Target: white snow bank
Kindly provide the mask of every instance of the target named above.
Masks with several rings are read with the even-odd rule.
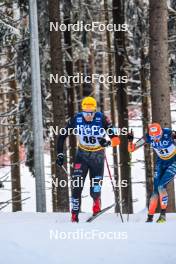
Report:
[[[149,223],[145,223],[146,211],[129,217],[129,222],[121,223],[119,218],[115,214],[107,213],[101,216],[91,223],[86,223],[85,220],[91,214],[85,213],[80,214],[80,224],[74,224],[70,222],[70,214],[52,213],[4,213],[0,213],[0,242],[1,248],[0,263],[17,264],[54,264],[58,263],[65,264],[71,263],[79,264],[120,263],[151,264],[155,263],[166,264],[176,264],[176,238],[175,234],[176,214],[168,214],[168,222],[164,224]]]

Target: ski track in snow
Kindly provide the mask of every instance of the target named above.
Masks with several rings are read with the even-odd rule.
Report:
[[[168,222],[164,224],[149,223],[145,223],[146,213],[146,209],[142,212],[134,215],[130,215],[129,222],[126,222],[126,216],[124,216],[125,223],[122,224],[119,217],[111,213],[104,214],[91,223],[84,222],[90,214],[88,213],[82,213],[80,216],[80,222],[75,224],[70,222],[70,214],[65,213],[26,213],[22,212],[16,213],[1,213],[0,222],[0,242],[1,248],[0,263],[17,264],[36,264],[40,263],[45,264],[57,264],[55,263],[67,264],[71,263],[80,264],[121,263],[128,264],[132,263],[139,264],[157,263],[164,264],[176,264],[176,251],[175,253],[176,243],[175,230],[176,218],[176,214],[168,214]],[[119,232],[126,233],[126,239],[102,239],[97,236],[95,239],[80,239],[59,239],[50,238],[50,231],[55,232],[67,232],[92,232],[92,230],[106,233],[111,232],[115,232],[119,234]],[[158,216],[154,217],[156,221]]]

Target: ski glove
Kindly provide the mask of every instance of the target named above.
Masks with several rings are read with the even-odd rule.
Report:
[[[116,147],[116,146],[120,145],[120,138],[116,136],[112,138],[111,141],[111,145],[112,147]]]
[[[128,152],[130,152],[130,153],[135,151],[136,149],[136,148],[135,144],[131,141],[131,143],[129,140],[128,145]]]
[[[64,154],[63,153],[59,153],[57,156],[56,163],[58,166],[62,167],[62,166],[64,162]]]
[[[2,181],[0,181],[0,188],[3,188],[4,186]]]
[[[133,130],[131,130],[131,132],[127,134],[127,137],[129,142],[133,142],[134,138]]]
[[[103,147],[107,147],[111,145],[111,142],[106,140],[105,138],[99,138],[98,140],[100,145]]]
[[[175,142],[176,142],[176,131],[172,131],[172,136]]]

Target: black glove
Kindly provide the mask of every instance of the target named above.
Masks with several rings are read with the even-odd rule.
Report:
[[[172,131],[172,135],[175,142],[176,140],[176,131]]]
[[[2,181],[0,181],[0,188],[3,188],[4,186]]]
[[[134,138],[133,130],[131,128],[131,132],[127,134],[127,137],[129,142],[133,142]]]
[[[111,145],[111,142],[106,140],[105,138],[99,138],[98,140],[100,145],[103,147],[107,147]]]
[[[64,154],[63,153],[59,153],[57,156],[56,163],[58,166],[62,167],[62,166],[64,162]]]

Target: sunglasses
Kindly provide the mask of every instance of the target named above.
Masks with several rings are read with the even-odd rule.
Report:
[[[96,112],[87,112],[83,111],[82,113],[84,117],[93,117],[95,113]]]

